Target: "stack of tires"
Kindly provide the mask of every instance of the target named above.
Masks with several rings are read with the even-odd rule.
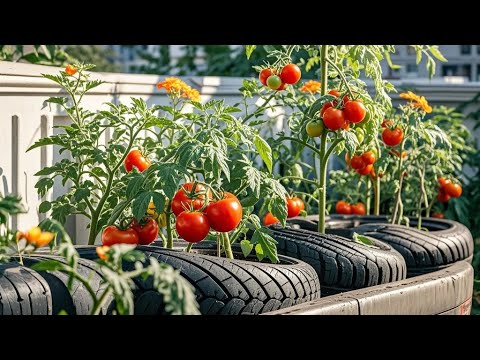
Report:
[[[410,217],[410,227],[389,224],[386,216],[331,215],[326,221],[327,233],[352,239],[354,233],[371,237],[395,249],[405,260],[408,277],[424,274],[442,269],[458,261],[465,260],[471,262],[473,255],[473,249],[474,245],[471,233],[465,226],[455,221],[440,219],[424,218],[421,223],[422,231],[416,228],[418,219]],[[316,233],[318,224],[318,215],[288,219],[291,231],[301,233],[305,231],[309,233]]]

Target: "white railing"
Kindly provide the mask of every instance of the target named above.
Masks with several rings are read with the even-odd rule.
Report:
[[[68,121],[66,114],[57,106],[45,105],[44,101],[51,96],[57,96],[61,91],[57,84],[41,77],[41,73],[56,74],[61,69],[52,67],[5,62],[0,62],[0,193],[16,193],[22,196],[29,210],[27,214],[21,214],[13,219],[13,226],[24,229],[37,224],[43,215],[38,213],[38,206],[44,199],[40,199],[34,186],[37,180],[33,175],[42,168],[56,162],[61,156],[55,148],[49,147],[25,152],[35,141],[58,131],[54,126],[64,124]],[[105,83],[91,91],[84,101],[84,107],[94,110],[101,108],[105,102],[128,103],[131,97],[140,97],[145,99],[149,105],[156,104],[165,104],[169,101],[164,92],[156,90],[156,84],[165,77],[162,76],[102,73],[98,73],[93,76],[103,79]],[[480,83],[455,84],[439,83],[431,83],[424,81],[414,82],[410,79],[404,82],[396,82],[397,89],[403,86],[413,86],[432,103],[453,106],[470,99],[480,90]],[[224,98],[228,104],[238,103],[242,99],[238,90],[241,86],[241,78],[213,77],[185,77],[184,80],[199,90],[204,101],[213,98]],[[84,219],[72,217],[68,225],[70,231],[74,233],[78,243],[86,243],[86,232]],[[51,198],[62,194],[65,190],[58,180],[47,198]],[[275,127],[279,130],[283,128],[283,117],[279,116]],[[399,98],[393,95],[394,102]]]

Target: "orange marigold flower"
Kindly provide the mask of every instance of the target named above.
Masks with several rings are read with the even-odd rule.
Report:
[[[406,92],[408,93],[402,93],[401,92],[400,97],[406,100],[411,100],[412,102],[412,106],[416,108],[421,108],[426,113],[430,113],[432,112],[432,108],[428,103],[428,102],[424,96],[421,96],[417,95],[410,91]]]
[[[42,247],[49,244],[53,239],[55,236],[55,234],[50,232],[42,232],[42,230],[38,227],[33,227],[30,229],[25,233],[21,234],[22,235],[17,234],[17,239],[19,240],[23,238],[25,238],[28,244],[34,245],[36,247]]]
[[[187,84],[183,81],[177,78],[173,77],[168,77],[163,81],[157,84],[157,88],[160,89],[164,88],[166,91],[174,97],[181,97],[190,99],[194,101],[200,101],[200,95],[198,90],[192,88]]]
[[[300,91],[304,92],[308,92],[313,93],[320,91],[321,87],[321,83],[317,81],[312,80],[308,80],[300,89]]]
[[[108,260],[108,256],[107,253],[109,250],[109,246],[100,246],[96,248],[96,252],[100,259],[105,261]]]

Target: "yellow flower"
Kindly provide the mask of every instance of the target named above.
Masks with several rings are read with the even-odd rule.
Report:
[[[33,227],[26,232],[27,233],[17,232],[16,237],[18,241],[22,239],[26,239],[27,243],[35,246],[36,247],[42,247],[49,244],[55,236],[55,234],[50,232],[44,232],[38,227]]]
[[[317,81],[312,80],[308,80],[300,89],[300,91],[304,92],[308,92],[313,93],[320,91],[321,87],[321,83]]]
[[[109,250],[109,246],[100,246],[96,248],[96,252],[100,259],[105,261],[108,260],[108,256],[107,253]]]
[[[432,108],[428,103],[428,102],[424,96],[421,96],[417,95],[410,91],[406,92],[408,93],[402,93],[401,92],[400,97],[406,100],[410,100],[413,102],[411,103],[414,108],[421,108],[426,113],[430,113],[432,112]]]
[[[160,89],[164,88],[166,91],[174,97],[182,97],[190,99],[194,101],[200,101],[200,95],[198,90],[194,89],[187,84],[183,81],[177,78],[173,77],[168,77],[163,81],[157,84],[157,88]]]

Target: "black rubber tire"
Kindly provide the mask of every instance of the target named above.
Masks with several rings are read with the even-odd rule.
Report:
[[[320,285],[318,277],[314,269],[309,265],[301,261],[280,255],[281,264],[241,260],[232,260],[216,257],[216,242],[204,241],[195,245],[191,254],[177,249],[171,250],[163,248],[154,244],[147,246],[138,246],[137,250],[143,251],[149,257],[153,257],[176,268],[194,286],[201,313],[205,315],[218,314],[236,315],[241,314],[258,314],[279,309],[320,298]],[[143,280],[136,277],[135,282],[137,286],[135,293],[135,315],[160,315],[165,314],[161,295],[152,289],[151,279]],[[95,247],[77,247],[80,256],[90,259],[96,259]],[[232,248],[235,255],[242,258],[240,246],[234,244]],[[124,271],[132,270],[133,263],[124,263]],[[185,242],[179,243],[175,242],[176,248],[185,247]]]
[[[198,253],[188,253],[177,250],[170,250],[155,246],[140,246],[136,249],[143,251],[150,257],[154,257],[161,262],[167,263],[180,270],[181,275],[187,279],[195,288],[197,300],[200,305],[200,310],[203,315],[218,314],[232,315],[243,314],[259,314],[287,307],[320,298],[320,285],[318,277],[314,269],[309,265],[301,261],[283,256],[279,256],[281,263],[276,264],[254,261],[220,258],[215,256],[216,246],[214,242],[205,241],[195,245],[194,251]],[[144,300],[151,301],[152,295],[146,295],[147,291],[151,290],[151,282],[137,279],[137,283],[144,292]],[[141,310],[146,312],[148,303],[144,305],[141,296],[136,301],[137,315]],[[243,258],[240,247],[235,244],[231,247],[235,257]],[[150,305],[148,314],[156,314],[160,310]]]
[[[58,271],[41,271],[37,273],[45,280],[48,285],[52,295],[53,309],[53,314],[56,315],[63,309],[68,315],[89,315],[94,307],[93,299],[83,284],[77,280],[74,280],[71,293],[67,287],[69,275]],[[103,280],[103,276],[94,262],[87,259],[79,259],[77,270],[79,274],[89,279],[89,283],[98,297],[102,294],[105,288],[105,284]],[[65,263],[65,259],[59,256],[49,255],[34,255],[36,256],[25,257],[24,262],[26,266],[30,266],[41,261],[48,260],[56,260]],[[99,314],[109,314],[115,306],[113,296],[110,295],[101,310]]]
[[[5,264],[0,264],[0,315],[52,315],[52,295],[46,281],[36,272],[28,268],[15,263],[9,263]]]
[[[305,261],[313,267],[319,276],[323,295],[329,295],[361,288],[402,280],[406,278],[406,265],[402,256],[390,246],[374,239],[371,239],[375,247],[368,246],[348,238],[301,229],[283,228],[277,225],[270,226],[273,236],[278,242],[277,249],[279,253]]]
[[[326,222],[328,228],[327,232],[345,234],[355,232],[375,238],[389,244],[402,254],[406,262],[409,277],[439,270],[461,260],[465,260],[471,263],[473,257],[474,245],[473,238],[470,231],[462,224],[451,220],[427,218],[422,218],[422,226],[430,231],[424,231],[414,228],[417,224],[417,218],[410,218],[411,227],[388,224],[386,216],[365,216],[331,215]],[[308,229],[315,228],[317,223],[317,216],[309,216],[303,219],[299,218],[289,219],[290,223]]]

